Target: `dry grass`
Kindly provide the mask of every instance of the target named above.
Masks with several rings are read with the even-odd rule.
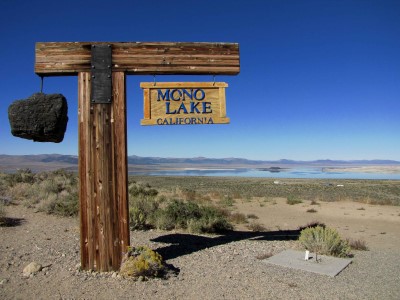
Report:
[[[368,249],[368,248],[365,241],[360,239],[347,239],[347,241],[352,250],[356,250],[367,251]]]
[[[229,220],[232,222],[236,224],[243,224],[248,223],[248,221],[246,215],[242,213],[236,212],[231,214],[230,213]]]
[[[260,223],[256,221],[254,221],[250,222],[247,226],[247,228],[254,232],[263,232],[267,231],[267,228],[263,225]]]
[[[249,219],[259,219],[259,217],[257,215],[253,214],[248,214],[247,217]]]

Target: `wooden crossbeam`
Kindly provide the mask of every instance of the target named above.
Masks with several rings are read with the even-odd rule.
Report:
[[[117,43],[112,43],[113,71],[122,71],[129,75],[138,74],[203,74],[226,75],[234,75],[238,74],[240,70],[239,47],[238,43],[190,43],[158,42],[119,42]],[[35,51],[36,53],[35,70],[36,74],[46,76],[53,75],[76,75],[80,72],[86,72],[90,71],[91,65],[91,45],[96,44],[105,44],[105,42],[37,42]]]

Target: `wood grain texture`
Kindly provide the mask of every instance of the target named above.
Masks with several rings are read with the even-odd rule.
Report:
[[[240,70],[239,47],[238,43],[176,43],[168,42],[152,43],[148,42],[144,43],[138,42],[119,42],[117,43],[110,43],[113,47],[112,55],[113,59],[113,71],[122,71],[128,74],[202,74],[229,75],[234,75],[238,74]],[[90,70],[91,48],[91,44],[108,44],[105,42],[101,43],[97,42],[50,42],[44,43],[40,42],[36,43],[35,56],[35,72],[39,75],[75,75],[79,72],[86,72]]]
[[[81,249],[81,265],[84,270],[110,271],[119,269],[123,253],[129,244],[129,226],[127,180],[126,113],[125,80],[125,75],[120,72],[113,73],[113,91],[114,99],[113,104],[90,104],[90,72],[83,72],[78,74],[79,104],[79,160],[80,194]]]
[[[119,255],[126,251],[130,243],[129,217],[128,196],[128,172],[127,168],[128,164],[127,159],[127,145],[126,102],[126,75],[122,72],[113,72],[113,113],[112,117],[113,135],[113,150],[115,178],[115,193],[116,205],[118,209],[117,219],[118,225],[119,242],[120,244],[118,254]],[[120,262],[121,256],[117,258]]]

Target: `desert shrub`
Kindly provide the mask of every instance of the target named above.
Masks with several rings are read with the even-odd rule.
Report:
[[[318,221],[312,221],[305,225],[301,226],[298,227],[298,230],[301,231],[307,228],[313,228],[319,226],[324,228],[327,226],[323,223]]]
[[[159,203],[155,197],[141,195],[136,197],[130,198],[129,202],[129,206],[130,228],[133,230],[138,230],[145,229],[152,226],[155,215],[159,208]]]
[[[148,185],[144,185],[133,182],[128,186],[129,196],[129,206],[130,228],[133,230],[140,230],[148,228],[153,227],[154,219],[160,206],[160,203],[166,201],[165,197],[161,197],[157,198],[158,192],[157,190],[152,188]]]
[[[9,187],[7,180],[6,182],[7,175],[2,173],[0,173],[0,194],[3,195],[4,195],[4,194],[8,188],[8,185]]]
[[[8,187],[7,193],[13,200],[14,201],[25,201],[35,203],[39,202],[36,200],[37,196],[37,188],[31,184],[22,182],[18,182],[13,184]],[[31,205],[26,205],[29,206]]]
[[[307,211],[305,212],[311,213],[315,213],[318,211],[316,209],[312,208],[311,209],[307,209]]]
[[[211,198],[218,199],[216,198],[221,198],[221,193],[218,191],[214,190],[210,192],[211,196]]]
[[[46,202],[41,206],[39,210],[43,211],[49,214],[53,214],[63,216],[77,216],[79,212],[79,202],[77,190],[72,193],[64,192],[65,193],[53,194],[49,195]]]
[[[253,214],[248,214],[247,217],[249,219],[259,219],[259,217],[257,215]]]
[[[6,220],[6,213],[4,207],[5,206],[3,201],[0,198],[0,226],[4,225]]]
[[[24,170],[20,170],[14,174],[7,174],[3,178],[8,184],[6,194],[15,202],[19,202],[28,207],[36,208],[39,210],[44,211],[50,214],[56,214],[66,216],[78,215],[78,179],[76,174],[63,170],[59,170],[51,172],[33,173],[28,169]]]
[[[172,200],[159,215],[158,217],[162,219],[162,222],[158,221],[165,227],[171,227],[173,223],[174,228],[187,229],[191,232],[198,233],[213,233],[222,232],[233,229],[232,225],[228,221],[224,212],[212,206],[201,206],[192,202],[185,202],[181,200]]]
[[[196,199],[196,191],[191,189],[183,189],[182,192],[182,194],[185,200],[190,201],[195,201]]]
[[[227,217],[224,211],[211,206],[200,205],[192,201],[176,200],[178,199],[169,200],[163,195],[157,198],[158,192],[156,189],[152,189],[149,185],[144,186],[135,182],[131,181],[129,188],[129,204],[130,226],[132,230],[139,229],[156,228],[166,230],[170,230],[175,228],[184,229],[197,233],[206,233],[219,232],[232,229],[232,225],[227,221]],[[186,198],[198,200],[197,194],[192,190],[188,189],[180,193],[183,194],[187,193]]]
[[[40,173],[36,175],[36,183],[31,187],[36,188],[35,196],[37,204],[36,207],[41,211],[43,211],[49,214],[54,214],[64,216],[74,216],[78,215],[79,211],[78,180],[76,174],[62,170],[56,170],[58,171]]]
[[[232,196],[228,195],[224,195],[220,200],[218,203],[220,206],[225,206],[230,207],[234,205],[235,201]]]
[[[27,168],[28,169],[21,169],[16,172],[17,173],[7,174],[7,176],[5,178],[6,181],[9,186],[11,187],[17,184],[18,183],[24,183],[33,184],[35,181],[35,175],[31,170]]]
[[[347,242],[351,248],[351,249],[356,250],[367,251],[368,249],[368,248],[365,241],[360,239],[357,240],[353,239],[347,239]]]
[[[157,190],[152,188],[147,184],[148,185],[144,185],[134,182],[130,184],[129,183],[128,192],[129,190],[129,195],[133,197],[140,196],[149,196],[153,197],[159,194]]]
[[[245,200],[244,198],[244,202],[251,202],[253,199],[253,197],[249,195],[246,195]]]
[[[298,199],[297,197],[293,195],[289,195],[288,197],[287,195],[287,199],[286,203],[290,205],[294,205],[297,204],[302,203],[302,200]]]
[[[241,199],[242,197],[241,193],[237,191],[235,191],[234,193],[233,191],[232,197],[235,199]]]
[[[301,231],[299,239],[300,243],[308,250],[320,254],[335,256],[340,257],[345,257],[349,256],[350,248],[347,241],[341,239],[341,238],[337,231],[334,229],[326,227],[317,226],[307,228]]]
[[[187,228],[187,222],[192,219],[200,219],[202,215],[201,209],[199,205],[195,203],[191,202],[186,202],[179,200],[173,199],[167,206],[164,211],[165,215],[169,219],[174,223],[176,228]]]
[[[265,226],[260,223],[256,221],[253,221],[251,222],[246,226],[252,231],[255,232],[263,232],[267,230]]]
[[[199,230],[195,231],[192,230],[191,232],[200,233],[220,233],[228,231],[233,230],[233,226],[229,222],[223,212],[218,209],[214,207],[208,206],[203,206],[202,209],[202,217],[196,221],[200,223]]]
[[[212,200],[210,196],[211,195],[203,195],[202,197],[201,195],[201,200],[204,202],[211,202]]]
[[[166,214],[164,210],[160,209],[161,210],[156,211],[152,219],[152,224],[155,228],[163,230],[171,230],[175,228],[176,227],[175,220],[172,218],[167,214]]]
[[[277,198],[285,198],[289,195],[295,195],[300,199],[304,199],[314,200],[319,202],[332,201],[337,201],[341,199],[366,203],[385,204],[400,205],[400,185],[394,180],[335,180],[325,181],[309,179],[285,179],[285,184],[274,184],[274,179],[260,179],[254,178],[248,179],[186,176],[188,177],[173,177],[151,176],[146,178],[146,181],[160,189],[169,189],[172,187],[177,187],[181,190],[185,188],[195,190],[198,195],[209,194],[213,200],[221,199],[221,195],[225,195],[229,194],[233,196],[240,193],[242,202],[253,201],[255,197],[259,198],[268,197],[272,199]],[[130,176],[136,180],[142,180],[141,176]],[[336,184],[343,184],[345,188],[337,188]],[[173,197],[180,198],[178,194]]]
[[[140,246],[138,247],[129,247],[127,253],[125,254],[121,265],[120,272],[121,275],[127,277],[138,277],[142,276],[147,277],[162,277],[165,267],[162,256],[149,248],[145,246]]]
[[[239,224],[249,223],[248,222],[246,215],[242,213],[236,212],[234,213],[233,213],[229,216],[229,220],[234,223]]]

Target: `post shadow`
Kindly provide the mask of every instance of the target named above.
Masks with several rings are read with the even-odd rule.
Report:
[[[0,227],[16,227],[21,225],[27,221],[23,218],[15,218],[5,217],[3,220],[2,224],[0,224]]]
[[[208,248],[243,240],[262,241],[274,241],[297,240],[300,234],[300,230],[281,230],[279,231],[253,232],[239,231],[231,231],[224,234],[213,237],[214,236],[205,236],[181,233],[163,235],[151,240],[151,241],[156,242],[171,244],[157,249],[157,252],[166,260],[193,253]]]

